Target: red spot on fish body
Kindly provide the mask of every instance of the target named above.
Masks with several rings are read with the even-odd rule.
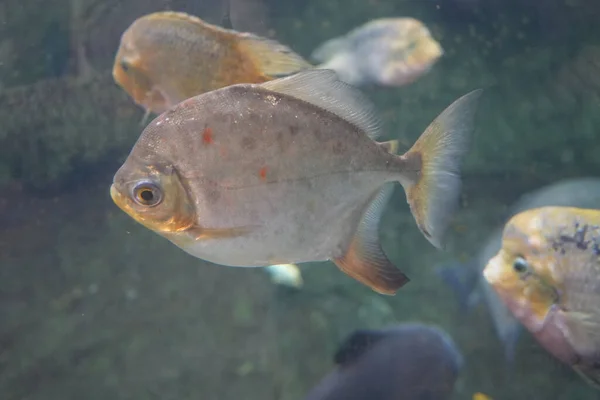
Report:
[[[267,167],[262,167],[259,172],[259,175],[262,180],[266,180],[267,171]]]
[[[206,127],[208,128],[205,128],[202,134],[202,137],[203,143],[208,145],[213,143],[213,140],[212,131],[210,127]]]

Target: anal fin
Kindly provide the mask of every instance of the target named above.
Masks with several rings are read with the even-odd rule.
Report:
[[[409,278],[392,264],[386,256],[380,246],[378,228],[383,211],[394,189],[390,184],[386,184],[372,199],[366,209],[348,249],[344,256],[332,260],[343,272],[360,282],[370,287],[375,291],[382,294],[393,295],[397,290],[408,282]]]

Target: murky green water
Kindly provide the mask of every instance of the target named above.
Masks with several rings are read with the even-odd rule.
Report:
[[[413,84],[399,88],[364,87],[383,119],[388,139],[398,139],[405,151],[430,121],[453,100],[475,88],[485,88],[474,142],[465,165],[463,199],[445,252],[437,251],[418,231],[400,187],[387,208],[381,232],[382,245],[391,260],[408,274],[412,281],[394,296],[381,296],[343,274],[331,262],[300,265],[305,285],[298,291],[273,284],[264,270],[222,267],[195,259],[132,220],[112,203],[108,191],[112,178],[140,134],[143,113],[113,81],[110,72],[120,35],[137,16],[164,9],[187,11],[216,24],[223,18],[223,3],[216,2],[126,0],[106,2],[92,0],[8,1],[0,4],[0,250],[0,399],[246,399],[300,399],[333,368],[332,357],[341,340],[356,329],[379,328],[413,320],[438,325],[451,335],[465,358],[452,399],[471,399],[475,392],[483,392],[495,400],[600,400],[600,393],[586,385],[569,367],[552,358],[525,331],[520,337],[514,363],[508,365],[484,303],[467,313],[459,309],[456,295],[435,272],[435,266],[475,255],[493,229],[505,221],[507,207],[525,193],[562,178],[593,176],[599,171],[600,129],[600,3],[589,1],[409,0],[356,0],[256,1],[232,0],[232,26],[278,39],[306,57],[321,43],[375,18],[412,16],[424,22],[446,51],[438,63]],[[87,66],[76,60],[82,48]]]

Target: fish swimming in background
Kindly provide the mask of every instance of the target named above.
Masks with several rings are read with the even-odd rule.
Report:
[[[463,357],[451,337],[445,332],[437,327],[416,323],[407,323],[381,330],[357,330],[347,337],[337,351],[334,360],[337,368],[323,379],[319,384],[310,391],[304,400],[416,400],[428,399],[443,400],[451,398],[456,380],[464,362]]]
[[[511,218],[504,230],[501,250],[489,262],[484,270],[484,276],[510,310],[546,350],[560,360],[574,368],[585,380],[596,388],[600,390],[600,210],[565,207],[543,207],[525,211]]]
[[[472,400],[493,400],[492,398],[483,393],[479,392],[478,392],[473,395]]]
[[[268,274],[270,275],[272,283],[299,289],[303,286],[303,280],[300,269],[297,265],[293,264],[277,264],[271,265],[265,268]]]
[[[351,31],[346,35],[329,40],[317,48],[311,55],[311,59],[322,64],[318,68],[335,70],[343,81],[358,86],[369,84],[376,84],[382,86],[403,86],[413,82],[421,76],[429,71],[443,54],[443,50],[440,44],[434,39],[426,26],[421,22],[412,18],[384,18],[371,21]]]
[[[113,78],[132,98],[134,102],[144,108],[146,112],[160,114],[179,102],[196,95],[237,83],[256,83],[265,82],[281,76],[290,75],[313,66],[289,48],[275,41],[249,33],[243,33],[209,24],[197,17],[184,13],[167,11],[149,14],[136,19],[122,35],[113,68]]]
[[[503,344],[506,361],[513,362],[516,350],[516,346],[522,327],[494,290],[483,277],[482,272],[488,261],[501,249],[504,224],[495,229],[475,256],[465,265],[447,265],[439,267],[437,273],[456,291],[462,313],[470,310],[477,304],[479,299],[483,299],[493,323],[496,335]],[[600,178],[588,177],[570,179],[564,179],[525,194],[514,204],[510,208],[507,219],[518,213],[529,209],[550,206],[565,206],[583,208],[589,208],[600,207]]]
[[[359,90],[339,80],[334,71],[314,69],[261,84],[239,84],[206,93],[182,102],[153,120],[143,131],[127,159],[115,175],[110,191],[114,202],[135,220],[166,238],[191,255],[221,265],[251,267],[331,260],[345,273],[380,293],[393,294],[409,279],[388,260],[379,243],[378,229],[381,216],[396,181],[402,184],[419,229],[434,246],[440,247],[450,219],[458,205],[461,182],[459,172],[473,129],[475,109],[482,90],[474,91],[458,99],[436,118],[408,152],[400,156],[391,153],[389,143],[379,144],[374,139],[381,133],[374,107]]]

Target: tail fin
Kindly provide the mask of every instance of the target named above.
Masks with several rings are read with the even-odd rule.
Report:
[[[402,181],[412,213],[421,231],[430,242],[437,248],[441,248],[444,234],[454,213],[457,209],[461,186],[460,169],[462,160],[468,149],[473,128],[478,99],[482,93],[482,89],[478,89],[467,94],[458,99],[442,112],[428,127],[409,151],[402,156],[405,165],[409,167],[407,178]]]

